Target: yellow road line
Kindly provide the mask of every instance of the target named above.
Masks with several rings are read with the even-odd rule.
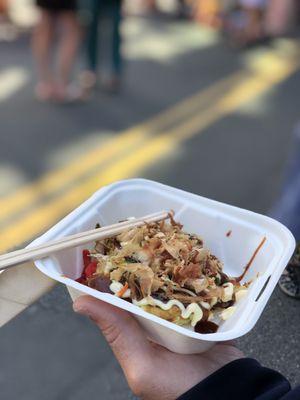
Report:
[[[284,68],[279,68],[269,77],[265,67],[251,72],[247,79],[241,80],[226,93],[199,113],[180,124],[175,128],[168,130],[144,143],[133,153],[125,155],[99,172],[92,175],[78,186],[71,189],[61,196],[48,203],[38,207],[32,212],[26,215],[14,224],[1,232],[0,250],[4,251],[14,245],[19,244],[38,234],[55,221],[86,198],[98,188],[116,180],[132,177],[174,151],[178,144],[191,137],[202,132],[213,123],[237,109],[246,103],[253,100],[262,95],[272,87],[282,81],[298,68],[298,64],[290,63]]]
[[[135,131],[130,131],[111,140],[101,147],[91,151],[60,170],[48,173],[41,179],[31,184],[25,186],[0,200],[0,219],[5,219],[12,215],[33,204],[38,199],[44,196],[48,196],[66,186],[93,168],[99,167],[109,161],[120,153],[128,151],[144,139],[145,135],[141,132]]]
[[[278,59],[277,69],[276,66],[276,59],[272,59],[272,63],[271,67],[268,63],[262,63],[254,69],[246,79],[243,79],[222,96],[212,105],[202,113],[188,120],[181,125],[170,132],[170,135],[178,140],[188,139],[199,131],[204,129],[211,124],[231,113],[247,103],[266,93],[269,89],[283,81],[299,68],[299,63],[285,61]],[[269,72],[272,67],[272,73]]]
[[[126,152],[132,150],[143,141],[152,133],[156,133],[181,120],[201,109],[205,104],[215,101],[220,92],[225,91],[239,79],[243,73],[239,71],[217,82],[206,89],[200,91],[195,94],[144,122],[122,132],[98,147],[80,156],[75,160],[69,164],[57,170],[51,171],[38,180],[22,187],[16,191],[0,199],[0,221],[6,220],[12,215],[17,213],[33,205],[33,203],[44,197],[52,195],[56,192],[62,190],[67,186],[75,182],[81,177],[93,170],[101,167],[114,158],[116,158]]]
[[[152,140],[149,145],[145,145],[133,155],[128,155],[111,167],[104,168],[101,173],[96,174],[89,178],[79,186],[73,188],[63,195],[46,204],[40,206],[34,211],[24,216],[21,221],[5,229],[1,232],[0,251],[4,251],[14,245],[22,243],[42,231],[71,209],[77,206],[95,191],[95,189],[110,183],[115,176],[125,178],[133,175],[137,169],[142,169],[157,159],[158,160],[172,148],[171,140],[163,137],[159,137]]]
[[[236,86],[236,88],[228,93],[219,103],[219,107],[223,109],[227,112],[230,112],[236,108],[239,102],[244,103],[252,100],[256,97],[258,93],[262,94],[268,91],[271,87],[276,85],[283,81],[299,68],[299,61],[291,62],[282,58],[278,55],[277,57],[268,53],[265,57],[262,57],[252,66],[253,70],[253,76]]]

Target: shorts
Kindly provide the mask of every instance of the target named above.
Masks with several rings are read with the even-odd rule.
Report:
[[[45,10],[53,12],[70,11],[76,11],[77,9],[77,1],[75,0],[36,0],[36,5],[41,8]]]

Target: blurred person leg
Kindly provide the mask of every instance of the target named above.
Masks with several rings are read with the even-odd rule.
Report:
[[[257,4],[259,5],[254,5],[253,7],[245,5],[244,8],[245,12],[247,16],[247,23],[244,30],[245,40],[248,43],[254,42],[258,40],[262,37],[263,37],[264,32],[263,27],[263,22],[264,10],[262,4]],[[264,3],[264,1],[260,2],[256,2],[259,3]],[[245,2],[244,0],[245,3],[249,3],[249,1]]]
[[[298,244],[294,255],[290,261],[279,282],[279,286],[284,293],[292,297],[300,299],[300,221],[299,217],[300,213],[300,123],[296,128],[293,137],[291,148],[292,150],[288,160],[282,192],[271,212],[271,216],[275,218],[287,226],[291,231],[295,237]]]
[[[39,77],[39,82],[36,89],[37,97],[43,100],[53,99],[54,100],[64,101],[75,100],[80,97],[80,93],[70,85],[71,74],[75,59],[80,37],[80,30],[76,15],[77,7],[76,0],[36,0],[37,5],[41,11],[41,19],[33,35],[33,51],[37,60]],[[58,35],[58,42],[59,42],[57,70],[54,72],[52,68],[52,47],[54,44],[54,37],[55,29],[58,24],[61,28]]]
[[[294,0],[284,0],[286,1],[278,0],[269,0],[266,13],[266,19],[265,23],[266,27],[266,32],[271,36],[281,36],[288,32],[290,28],[295,22],[295,18],[297,14],[297,2]]]
[[[121,33],[120,29],[121,23],[121,0],[112,0],[107,4],[108,10],[108,15],[111,21],[112,28],[111,47],[111,75],[109,79],[105,83],[105,87],[108,91],[112,92],[116,92],[120,89],[121,77],[122,62],[121,53]]]
[[[9,4],[9,0],[0,0],[0,16],[6,16],[7,14]]]
[[[159,12],[157,2],[157,0],[142,0],[138,3],[140,3],[139,7],[141,10],[142,11],[141,14],[148,15],[154,14],[153,15],[160,13]]]
[[[194,19],[202,24],[210,26],[216,28],[220,28],[221,24],[221,18],[220,20],[221,10],[221,0],[197,0],[194,4]]]
[[[247,46],[259,42],[265,38],[265,31],[264,26],[266,7],[268,0],[239,0],[239,6],[240,10],[233,13],[227,24],[228,28],[228,33],[231,41],[233,45],[240,47]]]
[[[81,73],[81,84],[84,91],[87,94],[96,86],[97,82],[98,58],[99,34],[99,19],[101,0],[90,0],[86,5],[86,11],[88,14],[88,22],[86,28],[84,46],[85,44],[85,50],[86,66],[85,70]]]
[[[54,37],[55,17],[52,12],[45,10],[41,10],[41,13],[39,21],[33,33],[32,42],[32,47],[33,53],[37,67],[38,78],[38,82],[35,89],[36,95],[40,100],[49,100],[53,95],[53,73],[51,65],[51,54]]]
[[[71,77],[76,58],[81,36],[79,24],[76,13],[73,9],[69,11],[64,11],[59,13],[59,22],[61,30],[60,40],[58,52],[57,67],[57,74],[56,95],[59,100],[73,100],[80,96],[79,89],[70,85]]]
[[[103,26],[109,25],[108,49],[109,55],[109,75],[103,82],[104,89],[112,93],[117,92],[120,86],[122,65],[121,48],[121,33],[120,29],[121,21],[121,12],[122,0],[92,0],[90,4],[90,19],[86,34],[86,45],[87,69],[82,73],[81,77],[82,87],[87,95],[96,85],[98,76],[99,54],[99,37],[101,38]],[[107,19],[108,24],[103,23]]]

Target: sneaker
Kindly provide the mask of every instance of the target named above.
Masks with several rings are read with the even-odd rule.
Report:
[[[288,265],[282,275],[279,281],[279,286],[282,291],[287,295],[296,299],[300,299],[300,243],[298,243],[295,252],[290,261]]]

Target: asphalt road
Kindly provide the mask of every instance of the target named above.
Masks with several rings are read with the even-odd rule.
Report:
[[[214,35],[189,26],[182,22],[134,20],[127,24],[125,49],[126,59],[123,88],[118,97],[99,92],[87,103],[70,106],[39,104],[33,97],[33,84],[32,63],[28,49],[28,40],[26,36],[10,43],[0,43],[0,117],[1,124],[0,149],[0,193],[4,196],[12,194],[21,187],[42,178],[47,172],[73,162],[80,156],[109,139],[116,138],[125,130],[149,118],[245,67],[250,61],[269,53],[270,49],[262,48],[239,53],[229,49]],[[149,178],[215,199],[267,214],[278,193],[283,167],[287,157],[291,131],[299,116],[300,72],[296,69],[264,88],[264,82],[256,91],[251,83],[240,92],[249,100],[222,112],[202,129],[197,129],[185,140],[178,140],[170,152],[163,153],[161,158],[134,170],[132,175]],[[64,288],[60,285],[0,330],[0,374],[1,398],[5,400],[38,400],[133,399],[121,371],[105,342],[91,322],[73,313],[70,300]],[[300,337],[300,321],[299,302],[289,299],[276,289],[259,322],[252,332],[238,341],[239,346],[249,356],[258,358],[263,364],[277,369],[289,377],[293,384],[300,383],[299,368],[300,356],[297,350]],[[22,218],[36,207],[31,206],[1,222],[3,230],[16,222],[22,224]],[[11,71],[16,67],[19,84],[5,89],[2,73]],[[202,116],[214,115],[214,110],[209,103]],[[279,45],[289,49],[295,43],[287,41]],[[36,199],[38,204],[50,200],[44,195]],[[214,101],[225,95],[221,89]],[[178,127],[189,132],[188,127],[179,123]],[[80,185],[83,178],[79,177],[73,184]],[[278,43],[274,43],[270,54],[276,50]],[[61,196],[59,191],[49,198]],[[197,112],[193,112],[191,119],[196,117]]]

